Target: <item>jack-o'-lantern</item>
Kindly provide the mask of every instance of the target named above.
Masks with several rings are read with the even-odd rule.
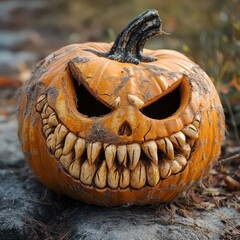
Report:
[[[113,44],[97,43],[74,44],[63,48],[52,54],[39,63],[30,79],[20,91],[20,98],[18,118],[19,122],[19,138],[27,162],[39,181],[55,191],[90,204],[105,206],[112,206],[136,204],[140,205],[172,201],[182,191],[188,188],[204,176],[211,164],[217,159],[224,134],[224,115],[218,95],[209,77],[194,63],[182,54],[172,50],[147,50],[142,48],[149,37],[161,33],[161,21],[156,10],[148,10],[138,16],[120,33]]]

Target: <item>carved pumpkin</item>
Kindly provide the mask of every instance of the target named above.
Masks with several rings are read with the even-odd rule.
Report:
[[[203,176],[213,161],[217,159],[224,133],[224,115],[218,95],[209,77],[194,63],[180,53],[170,50],[147,50],[142,48],[149,37],[161,33],[161,21],[156,10],[148,10],[137,17],[121,32],[113,44],[97,43],[74,44],[63,48],[47,57],[37,65],[32,77],[20,91],[19,120],[19,137],[26,160],[39,181],[55,191],[90,204],[105,206],[111,206],[137,204],[141,205],[172,201],[182,191],[188,188]]]

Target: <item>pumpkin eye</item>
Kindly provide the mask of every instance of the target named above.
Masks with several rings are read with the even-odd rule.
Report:
[[[158,120],[167,118],[171,116],[179,109],[181,101],[180,86],[170,92],[156,101],[147,106],[142,109],[141,110],[142,113],[149,118],[158,119]]]
[[[89,117],[99,117],[107,114],[111,112],[111,109],[109,108],[101,102],[96,99],[85,87],[84,85],[80,83],[73,77],[73,79],[76,95],[76,104],[77,109],[80,113],[88,116]]]

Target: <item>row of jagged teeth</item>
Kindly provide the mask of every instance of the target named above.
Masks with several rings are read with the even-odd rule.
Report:
[[[54,131],[49,132],[47,127],[47,134],[45,133],[47,138],[46,142],[48,147],[54,154],[56,158],[60,158],[62,156],[67,156],[74,153],[74,158],[80,158],[86,150],[88,162],[91,166],[97,159],[102,149],[104,149],[104,153],[108,169],[111,169],[114,163],[116,158],[120,165],[127,167],[128,166],[130,170],[133,170],[139,162],[141,154],[141,149],[144,152],[154,165],[158,165],[159,161],[158,152],[158,148],[166,155],[168,159],[173,160],[175,157],[174,147],[171,141],[167,138],[156,140],[149,141],[141,144],[135,143],[124,145],[117,145],[104,143],[98,142],[88,143],[83,139],[78,137],[67,129],[63,124],[58,124]],[[191,152],[191,148],[189,144],[185,142],[180,149],[179,145],[178,152],[182,153],[187,159]]]
[[[126,188],[130,186],[137,189],[141,188],[147,184],[151,186],[156,186],[161,179],[165,179],[172,175],[180,172],[186,166],[187,162],[186,158],[179,154],[173,161],[167,160],[162,160],[158,167],[152,163],[148,164],[145,164],[140,160],[134,170],[124,167],[120,170],[117,168],[116,164],[113,164],[112,168],[108,169],[106,160],[103,160],[98,170],[95,164],[90,165],[88,160],[86,160],[81,164],[79,159],[70,164],[68,170],[71,175],[75,178],[80,180],[83,184],[87,185],[91,185],[95,184],[99,188],[104,188],[107,186],[114,189],[119,188]]]
[[[118,185],[122,188],[129,186],[136,188],[140,188],[147,181],[150,186],[156,185],[159,180],[166,178],[181,171],[185,166],[191,152],[190,144],[187,142],[186,135],[193,142],[198,136],[198,131],[200,119],[197,114],[193,122],[179,132],[173,134],[168,138],[164,138],[156,140],[152,140],[141,144],[137,143],[115,146],[117,145],[98,142],[88,143],[83,139],[78,137],[67,129],[64,125],[60,123],[53,109],[49,107],[44,94],[37,101],[36,110],[41,113],[43,121],[43,131],[47,139],[46,143],[48,147],[69,173],[74,177],[81,180],[81,182],[87,185],[92,185],[93,179],[97,187],[101,188],[107,185],[115,189]],[[104,149],[105,160],[102,161],[101,165],[97,170],[96,161],[102,149]],[[145,166],[141,158],[141,149],[151,161]],[[168,157],[159,160],[158,149]],[[80,159],[83,155],[86,150],[87,159],[82,164]],[[115,160],[122,166],[121,174],[117,169]],[[178,153],[173,149],[176,148]]]
[[[87,154],[87,158],[90,165],[94,163],[97,159],[103,147],[104,153],[108,168],[111,169],[116,159],[116,157],[120,165],[128,166],[132,171],[136,166],[140,158],[142,149],[145,154],[151,160],[153,164],[158,165],[159,159],[158,153],[159,148],[168,158],[173,160],[175,157],[174,145],[178,150],[178,152],[182,153],[188,159],[191,152],[190,144],[186,143],[185,136],[184,134],[175,134],[169,138],[165,138],[157,140],[152,140],[141,144],[135,143],[125,145],[121,145],[117,146],[113,144],[109,144],[98,142],[87,143],[84,139],[78,137],[67,129],[64,125],[60,123],[56,127],[55,129],[51,129],[47,124],[43,126],[44,130],[46,126],[45,134],[47,138],[46,142],[49,149],[50,149],[55,153],[55,157],[59,159],[62,155],[66,156],[73,151],[75,158],[80,158],[86,149]],[[183,138],[178,137],[180,136],[184,136]]]

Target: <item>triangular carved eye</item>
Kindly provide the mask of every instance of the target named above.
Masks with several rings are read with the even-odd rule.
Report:
[[[73,79],[74,84],[77,100],[76,102],[77,106],[77,110],[81,113],[88,116],[89,117],[99,117],[107,114],[111,112],[111,109],[109,108],[100,101],[99,101],[86,89],[84,85],[79,83],[74,77]]]
[[[147,106],[142,109],[141,110],[142,113],[149,118],[158,119],[158,120],[167,118],[171,116],[179,109],[181,101],[180,88],[180,86],[170,92],[156,101]]]

